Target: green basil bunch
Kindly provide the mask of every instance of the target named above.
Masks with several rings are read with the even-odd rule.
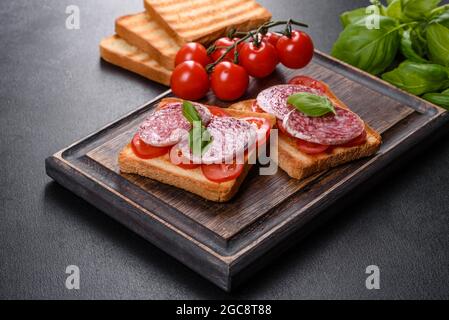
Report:
[[[427,28],[427,37],[429,53],[431,60],[436,63],[447,66],[449,66],[449,10],[431,21],[430,22]]]
[[[340,18],[344,28],[332,50],[332,55],[337,58],[368,72],[380,76],[385,80],[402,89],[416,95],[422,96],[426,99],[443,107],[448,108],[447,100],[449,95],[443,93],[449,86],[449,5],[439,6],[442,0],[389,0],[384,4],[379,0],[371,0],[371,6],[357,9],[343,13]],[[369,27],[374,19],[378,21],[378,28]],[[377,7],[376,13],[372,10],[373,6]]]
[[[389,72],[382,75],[382,78],[387,81],[400,88],[418,96],[426,93],[439,91],[449,87],[449,74],[447,69],[441,65],[417,63],[412,61],[407,60],[400,64],[399,67]]]

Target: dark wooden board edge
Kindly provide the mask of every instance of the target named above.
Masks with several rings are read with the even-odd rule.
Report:
[[[60,153],[47,158],[45,162],[46,173],[59,184],[105,213],[109,216],[187,266],[225,291],[230,290],[229,275],[229,259],[221,256],[203,244],[190,237],[186,234],[165,222],[152,213],[120,196],[116,191],[103,187],[102,192],[98,192],[98,181],[80,172],[64,159]]]
[[[444,125],[449,123],[449,113],[438,114],[431,122],[414,132],[399,144],[392,148],[390,152],[379,155],[377,159],[372,159],[366,164],[372,164],[366,166],[359,175],[354,175],[354,179],[349,179],[343,182],[342,188],[333,190],[328,196],[328,201],[310,207],[306,215],[297,215],[293,217],[291,221],[286,222],[267,233],[264,239],[257,240],[257,245],[248,246],[248,251],[240,253],[239,257],[234,257],[230,266],[230,284],[232,289],[237,286],[259,269],[270,262],[268,259],[263,259],[268,255],[274,258],[295,243],[292,239],[296,238],[301,239],[308,234],[306,229],[303,234],[297,231],[302,231],[307,224],[314,220],[319,220],[319,214],[341,199],[360,187],[365,191],[370,179],[376,175],[376,179],[382,179],[383,174],[377,174],[387,167],[396,160],[400,160],[400,156],[412,149],[415,154],[421,149],[425,148],[427,144],[421,143],[434,133],[442,130]],[[338,210],[331,210],[338,212]]]
[[[391,152],[380,155],[381,159],[376,161],[369,161],[374,164],[361,175],[356,176],[356,180],[349,179],[345,182],[344,191],[337,194],[334,192],[329,195],[332,199],[311,208],[307,215],[299,215],[266,233],[265,238],[256,240],[245,249],[231,256],[223,256],[160,219],[155,215],[134,203],[130,202],[109,188],[105,188],[103,193],[95,192],[98,188],[98,182],[80,172],[62,157],[61,152],[46,159],[46,171],[49,176],[62,185],[150,242],[224,290],[229,291],[253,274],[255,270],[270,262],[268,259],[262,259],[267,253],[274,258],[277,252],[282,252],[282,244],[293,237],[300,237],[297,231],[317,217],[319,213],[328,208],[333,202],[346,195],[409,149],[418,145],[433,132],[449,121],[449,114],[445,113],[437,116],[425,126],[416,131],[394,148]]]
[[[223,256],[162,220],[155,215],[136,204],[131,203],[112,190],[105,187],[106,192],[100,194],[94,191],[98,188],[97,183],[71,165],[69,161],[78,144],[91,140],[112,126],[118,126],[138,112],[145,112],[155,102],[171,93],[167,91],[135,110],[50,157],[46,159],[46,171],[49,176],[68,189],[87,201],[192,269],[224,290],[230,291],[236,284],[240,283],[250,275],[268,261],[262,257],[272,251],[281,252],[277,249],[284,240],[290,238],[304,225],[317,217],[317,214],[329,206],[331,201],[314,208],[307,217],[297,217],[270,231],[263,239],[259,239],[245,249],[231,256]],[[371,176],[376,172],[390,163],[400,155],[420,142],[431,133],[449,121],[448,113],[442,108],[435,106],[420,98],[411,95],[399,89],[380,79],[317,51],[322,61],[342,67],[341,72],[353,80],[357,76],[361,76],[363,80],[357,77],[357,81],[370,84],[374,81],[374,90],[383,92],[382,87],[387,87],[391,97],[398,99],[398,95],[417,111],[429,115],[432,121],[409,136],[391,152],[386,155],[362,175],[358,177],[356,182],[351,181],[351,188],[333,198],[334,201],[341,197]]]

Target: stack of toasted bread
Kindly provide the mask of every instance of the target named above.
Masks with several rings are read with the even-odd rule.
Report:
[[[175,56],[183,44],[193,41],[202,43],[206,45],[218,38],[225,35],[230,29],[234,28],[240,31],[246,31],[254,29],[265,22],[271,20],[271,13],[253,0],[144,0],[145,12],[124,16],[117,19],[115,26],[116,35],[103,39],[100,45],[101,57],[108,62],[141,75],[149,79],[165,85],[169,85],[171,74],[175,66]]]

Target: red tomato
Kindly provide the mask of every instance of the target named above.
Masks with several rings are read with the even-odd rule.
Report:
[[[254,101],[251,107],[251,111],[254,112],[260,113],[264,113],[264,111],[258,106],[257,101]]]
[[[263,37],[263,41],[269,43],[275,47],[276,47],[277,44],[279,40],[282,36],[281,34],[274,32],[269,32]]]
[[[140,158],[145,159],[150,159],[159,157],[168,153],[170,149],[170,147],[155,147],[145,143],[141,140],[138,133],[134,135],[134,136],[131,144],[133,152]]]
[[[367,133],[365,130],[360,136],[354,139],[343,145],[338,146],[340,147],[349,148],[365,144],[367,140]]]
[[[291,33],[291,39],[287,36],[282,36],[279,40],[276,47],[277,49],[278,55],[282,64],[289,68],[296,69],[302,68],[306,66],[312,59],[314,51],[314,47],[313,42],[309,35],[301,31],[293,30]]]
[[[206,67],[211,61],[206,49],[203,45],[199,43],[192,42],[184,45],[178,52],[176,56],[175,62],[175,66],[177,66],[181,63],[187,61],[195,61],[199,63],[203,66]]]
[[[281,132],[282,133],[286,135],[291,137],[291,136],[286,130],[283,126],[283,122],[281,120],[277,119],[277,126],[278,128]]]
[[[214,69],[211,75],[211,87],[215,95],[220,99],[226,101],[231,101],[236,100],[243,96],[246,91],[248,87],[249,82],[249,78],[248,74],[244,68],[228,61],[223,61],[218,64]]]
[[[198,100],[204,97],[207,93],[209,89],[209,77],[204,67],[200,63],[193,61],[185,61],[178,65],[173,72],[171,79],[171,88],[174,94],[178,97],[182,99],[189,100]]]
[[[178,165],[178,166],[184,169],[188,170],[192,170],[197,168],[201,165],[200,164],[188,163],[189,164],[181,163],[179,164]]]
[[[299,76],[292,78],[289,82],[289,84],[300,85],[302,85],[318,90],[323,93],[327,93],[329,90],[326,84],[322,83],[322,82],[306,76]]]
[[[257,140],[258,145],[260,145],[264,144],[267,140],[270,134],[271,128],[270,122],[266,119],[264,118],[252,117],[248,117],[246,118],[242,118],[242,120],[244,120],[252,124],[253,124],[257,125],[258,131],[257,129],[257,133],[258,137]]]
[[[297,146],[299,150],[307,154],[311,155],[323,153],[327,150],[328,150],[330,146],[318,144],[310,142],[305,141],[300,139],[297,139]]]
[[[201,166],[203,174],[207,177],[206,178],[214,182],[218,182],[219,183],[228,181],[233,180],[239,177],[242,173],[244,168],[244,164],[213,164],[211,165],[203,165]]]
[[[201,165],[195,163],[184,157],[182,151],[178,149],[177,151],[176,146],[175,144],[170,151],[170,158],[172,163],[182,168],[187,170],[191,170],[199,167]]]
[[[238,38],[231,39],[227,37],[223,37],[215,41],[214,45],[215,45],[217,49],[211,54],[211,57],[214,62],[216,61],[223,55],[227,48],[235,44],[235,42],[239,40]],[[235,49],[233,49],[226,55],[223,61],[228,61],[233,62],[235,57]]]
[[[209,111],[213,114],[212,115],[219,117],[229,117],[229,114],[222,108],[214,106],[208,106]]]
[[[278,59],[276,49],[270,43],[262,42],[257,46],[252,42],[244,44],[240,52],[239,58],[240,65],[242,65],[251,77],[262,78],[266,77],[272,73],[275,69],[278,63]]]

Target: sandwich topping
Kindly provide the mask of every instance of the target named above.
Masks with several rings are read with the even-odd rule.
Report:
[[[217,182],[225,182],[236,178],[243,172],[249,150],[254,150],[259,145],[265,143],[271,128],[269,121],[261,117],[253,117],[240,119],[229,116],[222,108],[205,106],[184,101],[184,102],[169,103],[152,113],[140,127],[138,132],[133,138],[131,146],[136,155],[144,159],[151,159],[169,154],[170,161],[184,169],[191,170],[200,167],[207,179]],[[200,147],[195,150],[195,144]]]
[[[313,143],[325,145],[341,145],[347,143],[361,135],[365,130],[365,126],[362,120],[354,113],[345,109],[339,107],[335,107],[335,113],[329,113],[323,116],[317,117],[310,117],[299,111],[293,110],[283,119],[283,126],[287,132],[294,137],[303,140]]]
[[[299,85],[292,85],[288,84],[286,85],[279,85],[271,87],[259,93],[257,97],[257,104],[262,110],[266,112],[274,115],[282,121],[290,112],[291,110],[295,109],[293,106],[289,105],[287,101],[290,96],[294,94],[303,92],[310,93],[318,95],[322,95],[324,94],[320,91],[310,87]]]
[[[228,163],[232,163],[237,159],[238,162],[244,163],[244,154],[248,147],[256,142],[257,138],[257,133],[253,125],[246,121],[230,117],[213,117],[207,127],[207,130],[211,137],[212,141],[206,150],[202,155],[195,155],[192,151],[187,137],[182,140],[175,148],[186,158],[193,163],[211,164]]]
[[[351,111],[334,104],[331,100],[326,97],[326,92],[309,86],[301,85],[289,84],[275,86],[262,91],[257,98],[257,105],[266,112],[274,114],[278,120],[278,125],[282,132],[294,138],[298,139],[298,146],[301,151],[310,154],[315,154],[324,152],[332,146],[343,146],[362,136],[366,138],[364,122],[360,117]],[[309,105],[300,105],[305,103]]]
[[[176,144],[191,130],[192,126],[190,122],[184,117],[182,103],[170,103],[149,116],[139,128],[139,138],[145,143],[155,147],[161,147],[172,146]],[[194,104],[194,106],[200,116],[201,120],[204,125],[208,124],[212,117],[212,115],[208,108],[199,104]]]

